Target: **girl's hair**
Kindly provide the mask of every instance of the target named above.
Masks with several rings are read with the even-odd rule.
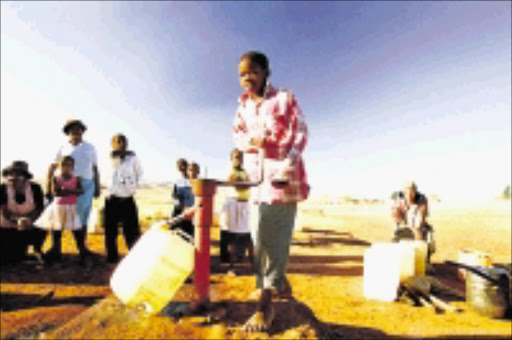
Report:
[[[120,133],[115,134],[112,138],[113,140],[116,139],[121,140],[126,148],[127,148],[128,144],[128,142],[127,138],[124,134]]]
[[[74,165],[75,161],[73,157],[69,155],[68,155],[61,157],[59,161],[60,166],[61,165],[66,161],[70,161],[74,167]]]
[[[192,162],[188,164],[188,168],[197,168],[195,169],[200,170],[200,168],[199,164],[195,163],[196,162]]]
[[[181,167],[183,166],[187,167],[188,165],[187,161],[183,158],[179,158],[176,163],[177,167]]]
[[[239,154],[243,155],[243,152],[239,149],[238,148],[234,148],[234,150],[233,148],[230,154],[231,159],[232,158],[236,155],[240,155]]]
[[[248,59],[252,62],[250,63],[255,63],[259,65],[264,71],[269,71],[269,63],[268,59],[266,55],[260,52],[256,51],[249,51],[245,53],[240,57],[240,61],[245,60],[243,59]]]

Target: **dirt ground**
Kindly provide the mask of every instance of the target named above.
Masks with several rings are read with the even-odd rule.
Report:
[[[393,228],[388,206],[384,204],[364,205],[329,205],[307,204],[302,207],[301,228],[294,233],[288,272],[294,298],[290,301],[276,301],[276,318],[269,333],[246,334],[240,327],[255,309],[255,301],[249,297],[256,286],[248,264],[239,264],[236,277],[227,275],[227,268],[218,262],[218,228],[212,229],[211,308],[219,312],[217,320],[210,320],[202,314],[178,318],[171,316],[173,310],[187,305],[193,290],[193,283],[187,283],[180,289],[165,313],[151,316],[123,306],[112,293],[109,287],[109,278],[115,267],[106,264],[104,256],[103,234],[89,234],[88,246],[101,256],[84,268],[79,266],[71,234],[66,233],[63,240],[65,256],[62,264],[47,267],[29,263],[1,267],[1,321],[0,334],[2,339],[34,338],[57,339],[67,338],[196,339],[289,339],[368,338],[465,338],[470,339],[511,338],[511,320],[495,320],[481,316],[475,312],[462,300],[447,296],[443,299],[462,309],[460,313],[437,314],[429,308],[412,306],[398,302],[373,302],[363,298],[363,252],[372,242],[390,239]],[[444,264],[444,260],[456,260],[460,249],[476,249],[490,252],[494,264],[511,263],[511,203],[495,201],[484,204],[462,205],[437,204],[432,206],[430,220],[436,231],[437,251],[433,258],[437,279],[464,294],[464,283],[457,281],[454,268]],[[120,238],[120,251],[125,254],[124,243]],[[48,237],[45,248],[50,246]]]

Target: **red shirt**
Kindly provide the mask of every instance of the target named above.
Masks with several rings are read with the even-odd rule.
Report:
[[[273,204],[286,203],[295,203],[307,198],[309,190],[305,168],[302,156],[307,140],[307,127],[301,110],[294,95],[289,91],[275,88],[267,84],[262,102],[256,103],[245,92],[239,99],[239,107],[236,113],[232,128],[236,147],[245,152],[244,165],[252,181],[259,179],[259,164],[258,157],[250,143],[250,138],[265,138],[264,148],[266,155],[263,163],[264,169],[264,179],[261,185],[252,190],[252,199],[256,202]],[[272,179],[281,178],[282,171],[286,171],[286,176],[289,184],[284,189],[272,184]]]

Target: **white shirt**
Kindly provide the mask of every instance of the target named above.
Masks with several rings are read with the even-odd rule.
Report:
[[[222,208],[220,216],[220,224],[221,230],[225,230],[229,231],[233,233],[251,233],[250,216],[250,207],[248,201],[238,201],[232,198],[227,198]]]
[[[74,145],[69,142],[62,146],[58,151],[55,160],[57,164],[61,157],[71,155],[74,159],[74,168],[73,173],[78,176],[84,179],[93,179],[93,165],[97,165],[97,156],[96,151],[93,145],[83,140],[80,144]]]
[[[108,185],[108,192],[110,195],[114,195],[118,197],[127,197],[132,196],[136,193],[137,186],[142,176],[143,172],[141,165],[136,155],[127,155],[123,161],[118,157],[111,159],[111,174],[107,177]]]

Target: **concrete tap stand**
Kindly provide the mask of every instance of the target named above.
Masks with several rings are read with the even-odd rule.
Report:
[[[194,216],[195,234],[194,240],[195,246],[194,281],[194,296],[190,305],[192,312],[206,311],[209,308],[210,298],[210,227],[212,223],[213,209],[213,201],[216,190],[217,181],[210,179],[194,179],[190,180],[195,198],[195,205],[197,209]]]

